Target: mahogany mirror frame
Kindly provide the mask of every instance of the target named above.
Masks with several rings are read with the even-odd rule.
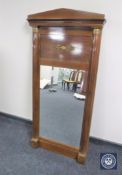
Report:
[[[80,11],[68,9],[55,9],[57,10],[52,10],[31,15],[28,16],[28,21],[30,25],[33,29],[33,134],[31,142],[33,147],[41,147],[64,155],[75,159],[80,163],[84,163],[86,159],[88,148],[89,139],[89,135],[91,123],[92,114],[95,91],[96,82],[98,66],[99,55],[101,38],[102,30],[105,19],[103,14],[100,14]],[[92,50],[89,67],[88,68],[83,66],[83,69],[89,70],[88,71],[87,92],[83,118],[82,128],[82,132],[80,142],[80,146],[79,148],[71,146],[51,140],[47,138],[41,137],[40,137],[39,133],[40,125],[40,66],[43,62],[40,57],[40,47],[41,43],[40,36],[40,31],[41,27],[52,27],[50,26],[57,27],[79,27],[82,29],[91,30],[93,35],[93,39]],[[51,66],[55,66],[64,67],[58,63],[53,63],[55,64],[51,64]],[[44,65],[50,65],[49,61]],[[70,64],[70,66],[64,65],[66,67],[72,68]],[[80,65],[80,68],[82,68],[82,65]],[[78,68],[77,66],[73,68]]]

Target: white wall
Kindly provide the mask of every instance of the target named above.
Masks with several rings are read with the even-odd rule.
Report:
[[[53,84],[57,84],[58,83],[58,79],[59,69],[58,67],[53,67],[53,72],[52,70],[52,66],[40,66],[41,70],[40,68],[40,80],[43,79],[45,79],[50,80],[50,84],[51,82],[51,77],[53,77]]]
[[[122,100],[122,52],[122,9],[121,11],[122,1],[120,0],[113,0],[109,1],[103,0],[93,0],[95,1],[87,0],[74,0],[70,1],[62,0],[47,0],[43,1],[43,0],[38,1],[32,0],[27,1],[23,0],[4,0],[5,1],[0,0],[0,111],[20,116],[24,118],[31,119],[32,117],[32,99],[31,90],[32,78],[31,76],[32,72],[31,33],[31,29],[28,24],[26,20],[28,14],[34,13],[51,9],[64,7],[96,12],[105,13],[107,21],[104,28],[103,35],[100,58],[97,84],[93,116],[91,132],[91,135],[100,138],[108,140],[119,143],[122,143],[122,106],[121,108]]]

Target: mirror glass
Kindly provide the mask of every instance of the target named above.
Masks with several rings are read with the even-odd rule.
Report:
[[[65,68],[55,67],[49,66],[45,66],[41,65],[40,68],[40,137],[42,137],[59,142],[64,144],[71,145],[79,148],[82,129],[83,116],[86,97],[87,77],[87,71]]]

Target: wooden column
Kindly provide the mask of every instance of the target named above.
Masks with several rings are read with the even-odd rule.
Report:
[[[100,47],[101,35],[101,30],[99,29],[93,29],[93,47],[92,52],[91,61],[89,69],[88,80],[87,94],[85,107],[84,110],[84,115],[82,127],[82,132],[80,146],[80,150],[77,158],[79,162],[84,163],[81,161],[85,161],[86,155],[88,150],[89,136],[91,121],[93,108],[93,104],[95,92],[96,81],[97,75],[98,66],[99,56]]]
[[[38,28],[33,28],[33,136],[31,142],[32,140],[32,145],[33,147],[37,147],[39,144],[39,123],[40,107],[39,109],[40,103],[40,65],[39,61],[40,53],[39,54],[40,50],[40,45],[39,43],[40,37]]]

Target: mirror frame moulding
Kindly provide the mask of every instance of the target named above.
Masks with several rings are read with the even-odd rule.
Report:
[[[71,20],[65,19],[63,24],[62,22],[63,20],[63,15],[66,15],[62,13],[63,9],[59,9],[59,15],[61,12],[62,18],[62,19],[50,19],[49,15],[50,11],[45,12],[34,15],[29,15],[28,18],[29,23],[33,29],[33,135],[31,140],[33,148],[41,147],[51,151],[56,152],[75,159],[80,163],[84,163],[86,159],[88,148],[89,139],[89,135],[91,123],[92,114],[95,91],[96,82],[98,66],[101,37],[103,24],[105,20],[104,15],[100,17],[98,13],[97,19],[86,19],[81,19],[80,22],[77,20],[77,16],[76,14],[76,19]],[[40,27],[44,26],[49,27],[53,25],[58,27],[73,26],[71,27],[76,26],[81,28],[82,29],[88,28],[92,31],[93,39],[92,51],[88,72],[87,96],[86,99],[84,111],[82,127],[82,133],[80,141],[80,146],[79,148],[68,145],[61,143],[42,137],[39,136],[39,123],[40,111],[39,107],[40,101],[40,52]],[[64,12],[68,14],[68,10],[71,14],[71,10],[65,8]],[[49,20],[45,19],[45,17],[43,13],[45,13],[47,18],[49,18]],[[82,11],[80,12],[78,11],[82,17]],[[76,10],[72,13],[75,14]],[[54,12],[55,14],[55,9]],[[42,14],[42,19],[41,17]],[[91,17],[92,18],[93,14]]]

